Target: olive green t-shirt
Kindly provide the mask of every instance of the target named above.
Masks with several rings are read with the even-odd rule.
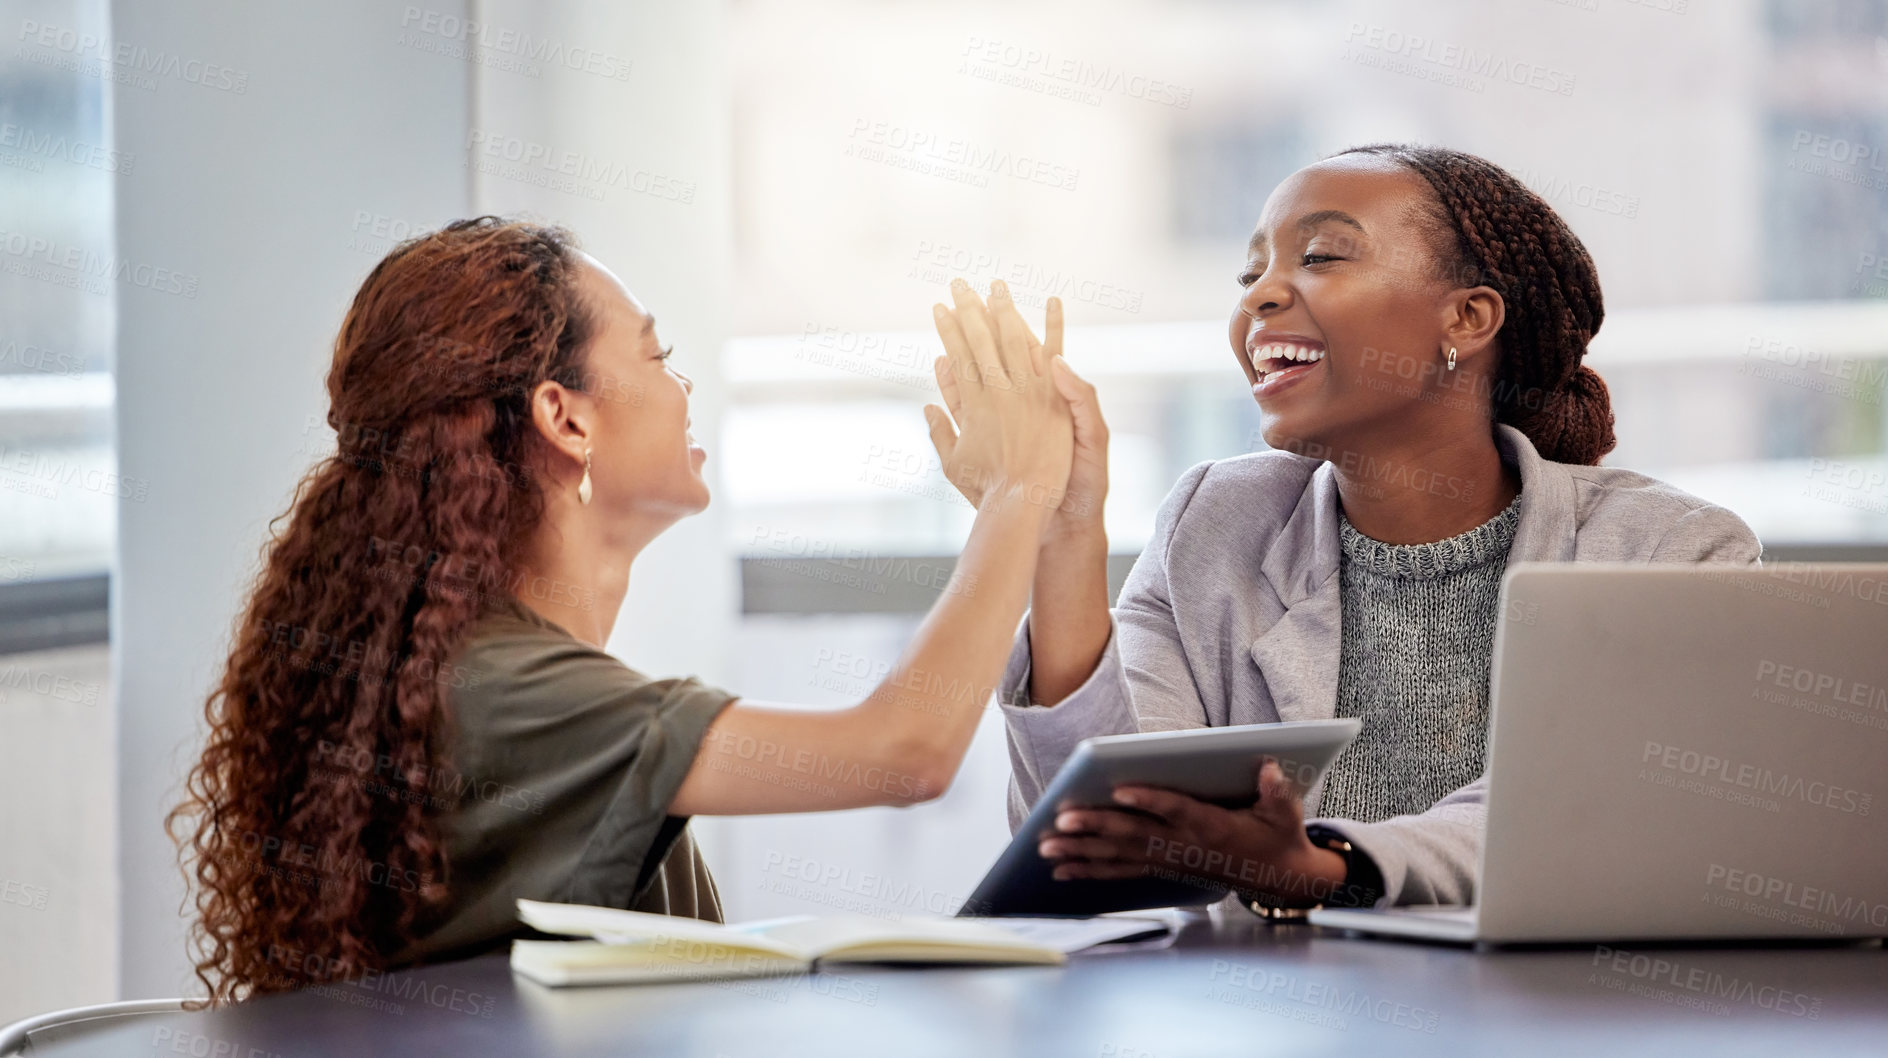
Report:
[[[687,821],[665,811],[694,761],[709,724],[736,696],[689,678],[652,680],[507,596],[489,604],[440,678],[447,685],[451,714],[447,755],[429,787],[435,796],[451,793],[440,819],[447,857],[448,903],[395,963],[467,956],[503,947],[509,939],[530,932],[517,921],[517,898],[587,904],[722,921],[717,889],[688,832]]]

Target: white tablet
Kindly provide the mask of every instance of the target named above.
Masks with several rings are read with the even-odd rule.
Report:
[[[1257,776],[1263,757],[1276,757],[1290,779],[1307,791],[1361,729],[1361,720],[1347,718],[1094,737],[1083,741],[1065,763],[1013,839],[958,913],[967,916],[1085,916],[1111,912],[1208,903],[1226,895],[1226,887],[1209,887],[1172,878],[1054,880],[1052,865],[1036,852],[1040,840],[1053,830],[1054,814],[1068,806],[1111,806],[1114,787],[1131,784],[1166,788],[1226,807],[1245,807],[1257,800]]]

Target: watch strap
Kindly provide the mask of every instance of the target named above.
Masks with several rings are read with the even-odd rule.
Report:
[[[1322,900],[1310,906],[1294,907],[1272,905],[1256,898],[1243,898],[1244,905],[1259,917],[1275,922],[1303,921],[1313,909],[1324,907],[1354,908],[1374,905],[1383,895],[1384,885],[1380,870],[1371,857],[1353,844],[1339,832],[1318,823],[1306,827],[1307,837],[1314,845],[1337,852],[1343,857],[1346,867],[1345,881],[1336,887]]]

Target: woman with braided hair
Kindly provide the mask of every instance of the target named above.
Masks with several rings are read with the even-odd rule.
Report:
[[[1001,689],[1013,763],[1011,825],[1016,825],[1079,741],[1092,735],[1340,717],[1360,718],[1363,731],[1314,790],[1299,789],[1268,762],[1252,809],[1225,809],[1165,790],[1121,787],[1116,807],[1063,810],[1039,847],[1061,878],[1120,878],[1155,873],[1229,885],[1259,914],[1314,905],[1472,904],[1483,823],[1490,664],[1502,571],[1512,561],[1755,563],[1760,544],[1738,516],[1645,476],[1596,464],[1615,445],[1606,386],[1581,360],[1604,315],[1595,266],[1577,238],[1545,202],[1496,165],[1453,149],[1381,144],[1347,150],[1294,173],[1271,194],[1251,240],[1229,333],[1231,350],[1261,410],[1268,451],[1193,466],[1172,490],[1112,612],[1107,601],[1102,520],[1107,434],[1089,387],[1071,399],[1076,438],[1069,495],[1037,563],[1031,613],[1018,634]]]

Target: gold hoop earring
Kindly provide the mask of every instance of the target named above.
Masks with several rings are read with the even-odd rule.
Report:
[[[578,486],[577,493],[581,504],[588,505],[591,501],[593,490],[591,478],[591,450],[586,447],[585,456],[584,474]]]
[[[1447,370],[1452,371],[1456,369],[1456,362],[1457,352],[1454,347],[1450,347],[1447,357]]]

